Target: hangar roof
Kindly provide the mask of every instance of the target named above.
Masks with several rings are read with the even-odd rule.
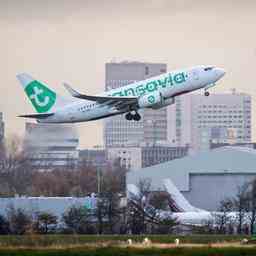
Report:
[[[180,191],[189,191],[189,174],[225,174],[229,173],[240,174],[242,173],[247,174],[256,174],[256,150],[254,149],[242,147],[233,147],[229,146],[227,147],[223,147],[208,151],[198,153],[198,154],[185,157],[149,167],[131,171],[127,175],[127,184],[132,183],[137,184],[140,179],[147,178],[151,178],[153,189],[162,189],[162,180],[166,178],[170,178]]]

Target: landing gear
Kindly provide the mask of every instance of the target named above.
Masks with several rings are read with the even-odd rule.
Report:
[[[142,120],[141,119],[141,116],[136,112],[134,116],[133,114],[133,120],[138,121]]]
[[[208,91],[205,91],[204,94],[207,98],[210,94]]]
[[[130,112],[125,115],[126,120],[131,121],[133,118],[133,116]]]
[[[128,112],[125,116],[126,120],[131,121],[132,120],[136,121],[140,121],[141,119],[141,117],[137,111],[135,114],[133,114],[129,112],[129,114]]]

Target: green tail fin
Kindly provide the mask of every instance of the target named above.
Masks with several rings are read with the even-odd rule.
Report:
[[[39,113],[44,113],[48,112],[53,109],[54,105],[55,107],[57,102],[57,94],[42,83],[34,79],[30,76],[27,74],[23,73],[16,76],[22,85],[24,89],[24,90],[36,111]]]

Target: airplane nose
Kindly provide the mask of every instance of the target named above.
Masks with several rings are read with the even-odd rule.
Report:
[[[222,78],[225,74],[226,73],[224,69],[220,68],[215,68],[215,73],[218,78],[218,79]]]

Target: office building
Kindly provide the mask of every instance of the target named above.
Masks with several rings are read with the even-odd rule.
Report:
[[[159,110],[146,109],[139,111],[143,118],[139,121],[127,121],[123,115],[113,117],[105,120],[104,125],[104,140],[106,148],[111,147],[117,147],[124,146],[130,143],[152,142],[163,141],[167,140],[167,108],[163,108]],[[166,64],[156,63],[132,62],[122,62],[114,63],[106,63],[106,77],[105,82],[106,90],[108,90],[124,86],[131,83],[149,78],[166,72],[167,67]]]
[[[208,97],[197,94],[188,94],[176,98],[176,104],[169,108],[168,118],[168,139],[177,146],[181,146],[190,145],[193,152],[210,149],[210,142],[219,143],[247,143],[251,142],[251,96],[243,93],[236,93],[233,89],[233,93],[219,94],[212,94]]]
[[[25,131],[24,148],[27,154],[31,161],[32,165],[45,169],[49,168],[68,167],[75,167],[78,162],[79,152],[77,149],[79,142],[77,131],[73,125],[48,124],[26,123]]]
[[[181,158],[187,155],[188,153],[189,148],[187,147],[178,147],[168,146],[154,145],[152,146],[148,146],[142,147],[142,154],[141,159],[142,165],[141,163],[142,168],[143,168],[147,167],[166,162],[179,158]]]

